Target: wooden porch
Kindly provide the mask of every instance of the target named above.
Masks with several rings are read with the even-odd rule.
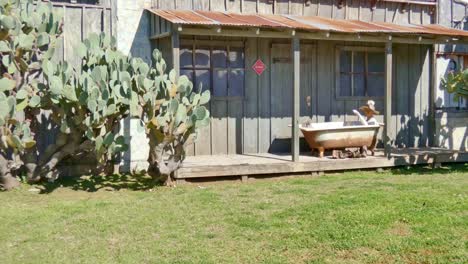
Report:
[[[329,171],[333,171],[386,168],[399,166],[429,164],[430,165],[453,162],[468,162],[468,152],[462,152],[436,148],[418,148],[410,149],[393,149],[390,158],[386,157],[383,150],[377,151],[375,156],[366,158],[344,159],[332,159],[331,157],[319,158],[307,153],[301,153],[298,161],[292,162],[291,154],[273,154],[269,153],[257,154],[221,155],[191,156],[185,160],[181,168],[175,173],[175,178],[180,181],[187,179],[215,177],[241,177],[242,180],[257,176],[276,176],[298,174],[311,174]]]

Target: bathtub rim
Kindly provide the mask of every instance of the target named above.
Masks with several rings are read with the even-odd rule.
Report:
[[[305,127],[301,125],[299,125],[299,128],[304,131],[308,132],[321,131],[328,131],[345,130],[364,129],[377,129],[381,127],[384,127],[384,123],[378,123],[380,124],[372,125],[364,125],[350,126],[346,126],[330,128],[313,128]],[[339,123],[337,122],[323,122],[320,124],[333,123]]]

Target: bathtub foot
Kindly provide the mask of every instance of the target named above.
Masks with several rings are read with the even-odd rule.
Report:
[[[324,157],[324,153],[325,149],[323,148],[319,148],[317,149],[319,153],[319,157],[322,158]]]
[[[368,149],[371,151],[371,156],[375,156],[375,149],[373,148]]]

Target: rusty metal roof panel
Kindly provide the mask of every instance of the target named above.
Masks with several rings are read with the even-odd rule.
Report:
[[[285,27],[297,29],[301,29],[308,30],[316,31],[320,30],[320,28],[306,23],[304,23],[297,19],[293,16],[279,15],[265,14],[261,14],[263,15],[258,15],[260,16],[271,21],[273,21],[282,24],[284,28]]]
[[[455,37],[468,37],[468,31],[449,28],[438,25],[417,25],[413,24],[399,25],[386,22],[367,22],[356,20],[333,19],[314,16],[276,15],[268,14],[243,14],[213,11],[175,10],[168,10],[150,9],[149,11],[172,23],[178,24],[223,26],[244,27],[274,28],[283,29],[295,29],[309,31],[324,31],[344,33],[379,33],[404,35],[405,34],[420,34],[437,35]]]
[[[176,24],[194,24],[194,25],[198,24],[211,25],[216,24],[216,21],[206,18],[194,12],[187,10],[167,10],[151,9],[149,11],[170,22]]]

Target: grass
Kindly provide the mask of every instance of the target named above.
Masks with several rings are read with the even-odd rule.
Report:
[[[154,186],[144,177],[88,177],[35,187],[41,189],[41,193],[30,191],[32,186],[24,185],[18,190],[0,193],[1,206],[0,215],[0,263],[468,263],[468,164],[433,170],[421,168],[391,170],[383,173],[369,172],[351,172],[325,175],[319,178],[301,177],[252,181],[246,184],[236,182],[209,184],[195,184],[169,188]]]

